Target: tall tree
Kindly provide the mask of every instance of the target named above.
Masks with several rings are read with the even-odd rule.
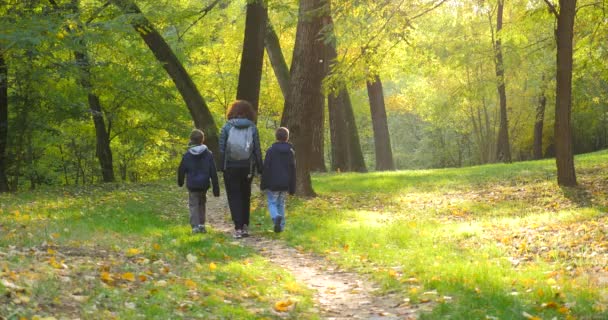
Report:
[[[91,79],[91,60],[88,53],[87,45],[82,36],[76,36],[77,49],[73,50],[76,64],[79,70],[79,77],[78,82],[85,91],[87,95],[88,106],[94,123],[96,139],[96,155],[99,161],[102,173],[102,178],[104,182],[114,182],[115,180],[113,165],[112,151],[110,147],[110,142],[109,133],[106,127],[103,110],[99,96],[95,93]],[[71,15],[79,15],[79,0],[72,0],[69,5]],[[53,0],[50,1],[55,11],[60,9],[57,3]],[[83,27],[80,21],[76,27],[78,29],[76,33],[81,33]],[[66,26],[67,32],[72,32],[71,28]]]
[[[380,78],[378,75],[374,75],[372,80],[367,80],[367,90],[369,99],[373,130],[374,132],[374,142],[376,158],[376,170],[380,171],[395,170],[395,167],[392,152],[388,127],[387,117],[382,83]]]
[[[262,71],[264,52],[264,41],[266,33],[267,23],[267,8],[262,0],[255,0],[247,3],[247,9],[245,27],[245,34],[243,44],[242,54],[237,91],[237,99],[249,100],[257,114]]]
[[[348,90],[342,81],[335,81],[336,85],[331,88],[327,98],[329,115],[331,146],[331,160],[332,170],[339,171],[348,171],[367,172],[360,143],[353,110]],[[327,39],[325,42],[325,71],[328,76],[331,74],[332,64],[336,62],[337,58],[337,47],[336,38],[333,34],[333,21],[330,7],[330,1],[328,1],[328,10],[326,15],[323,19],[324,26],[323,29],[328,33],[323,36]]]
[[[8,67],[4,55],[3,47],[0,46],[0,193],[9,191],[9,187],[6,173],[7,165],[7,158],[6,153],[8,141]]]
[[[538,103],[536,108],[536,112],[534,128],[533,145],[533,159],[541,159],[543,156],[543,133],[546,103],[547,100],[545,92],[546,88],[546,83],[544,73],[541,80],[541,87],[540,92],[538,98]]]
[[[322,119],[323,109],[323,96],[321,90],[323,75],[323,43],[318,37],[322,27],[321,18],[317,12],[323,5],[323,0],[301,0],[299,6],[298,24],[290,74],[290,86],[289,97],[286,101],[281,123],[289,128],[296,153],[297,168],[296,173],[296,194],[303,196],[315,196],[312,186],[310,174],[314,131],[323,124],[318,119]]]
[[[218,130],[212,115],[204,99],[198,90],[192,79],[179,60],[171,48],[147,18],[143,14],[137,5],[131,0],[110,0],[126,14],[132,15],[131,24],[147,45],[159,62],[167,72],[175,84],[186,104],[194,121],[195,126],[205,132],[207,146],[214,152],[219,152],[218,135]]]
[[[283,55],[278,37],[271,24],[268,22],[267,31],[265,37],[265,46],[275,74],[286,102],[289,98],[290,72]],[[313,149],[311,159],[311,171],[316,171],[323,172],[327,171],[325,164],[324,151],[324,113],[321,113],[320,117],[316,120],[322,125],[314,127],[313,138]]]
[[[290,78],[289,69],[286,62],[281,48],[279,39],[269,19],[268,21],[265,34],[264,43],[270,62],[285,100],[288,100]]]
[[[560,186],[576,186],[577,184],[574,164],[571,120],[572,100],[572,80],[573,58],[573,46],[574,26],[576,11],[576,0],[559,0],[559,12],[554,4],[549,0],[545,0],[551,11],[557,19],[555,34],[557,46],[556,61],[557,72],[556,73],[556,93],[555,124],[554,128],[556,161],[557,171],[557,181]]]
[[[495,66],[497,82],[497,88],[499,96],[500,113],[500,122],[497,142],[496,157],[497,161],[507,162],[511,162],[511,156],[508,129],[507,102],[505,83],[504,68],[502,44],[502,35],[504,2],[503,0],[499,0],[497,5],[496,28],[496,32],[494,42],[495,62]]]

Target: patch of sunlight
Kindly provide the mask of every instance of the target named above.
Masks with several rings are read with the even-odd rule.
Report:
[[[379,214],[379,212],[366,210],[346,210],[342,212],[348,218],[340,220],[336,225],[337,227],[342,228],[351,228],[355,224],[364,225],[370,228],[381,228],[386,227],[387,222],[394,219],[394,215],[383,212],[383,214]]]

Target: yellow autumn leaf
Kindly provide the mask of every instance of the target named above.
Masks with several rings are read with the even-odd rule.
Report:
[[[47,251],[48,254],[52,255],[56,254],[56,251],[50,248],[48,248]]]
[[[210,272],[211,271],[215,271],[217,269],[217,265],[215,263],[211,262],[209,265]]]
[[[552,302],[543,303],[541,306],[541,307],[546,308],[551,308],[556,309],[558,308],[558,304],[556,302],[550,301]]]
[[[160,245],[155,243],[154,245],[153,243],[153,249],[158,251],[158,249],[159,251],[161,247],[160,246]]]
[[[147,277],[144,275],[139,275],[138,278],[140,282],[144,282],[147,281]]]
[[[59,237],[61,235],[58,233],[53,233],[49,236],[54,239],[55,239]]]
[[[56,260],[54,257],[51,257],[49,260],[49,264],[53,267],[57,269],[62,269],[62,265],[58,262]]]
[[[184,285],[191,289],[195,289],[197,286],[196,282],[194,282],[194,281],[190,279],[186,279],[184,283]]]
[[[285,286],[286,290],[291,293],[296,293],[300,291],[300,288],[298,284],[294,282],[289,282],[285,284]]]
[[[397,272],[395,270],[391,269],[390,268],[388,272],[389,276],[393,277],[397,277]]]
[[[127,273],[123,273],[121,276],[122,279],[125,280],[132,282],[136,281],[135,280],[135,277],[133,273],[129,272],[125,272]]]
[[[526,312],[522,312],[522,316],[523,315],[525,319],[532,320],[542,320],[541,318],[534,316]]]
[[[106,271],[102,272],[101,271],[100,278],[101,280],[106,283],[111,283],[113,280],[112,275],[108,272],[104,272]]]
[[[289,308],[293,303],[292,301],[288,299],[289,300],[280,301],[276,302],[274,306],[274,310],[278,312],[285,312],[289,310]]]
[[[129,257],[130,256],[136,255],[141,253],[141,250],[140,250],[136,248],[131,248],[126,251],[126,253]]]

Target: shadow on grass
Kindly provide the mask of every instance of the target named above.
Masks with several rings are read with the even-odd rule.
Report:
[[[593,206],[592,201],[593,198],[591,192],[584,186],[580,185],[575,187],[560,187],[561,190],[564,196],[579,207],[588,208]]]

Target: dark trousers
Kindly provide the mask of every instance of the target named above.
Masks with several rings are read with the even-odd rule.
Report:
[[[191,226],[195,227],[199,225],[205,225],[206,217],[206,191],[189,191],[189,202],[190,222]]]
[[[243,229],[243,225],[249,225],[250,213],[250,201],[252,177],[249,176],[250,171],[248,167],[242,168],[225,168],[224,175],[225,188],[232,218],[236,230],[240,230]]]

